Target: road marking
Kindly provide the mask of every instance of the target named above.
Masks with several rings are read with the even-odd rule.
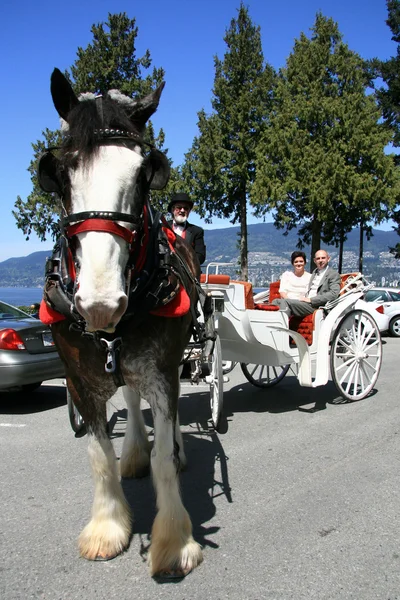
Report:
[[[24,427],[27,425],[25,424],[20,424],[4,423],[0,423],[0,427],[16,427],[14,428]]]

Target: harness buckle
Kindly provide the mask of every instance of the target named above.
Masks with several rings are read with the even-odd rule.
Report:
[[[117,366],[116,355],[116,351],[121,347],[122,343],[122,337],[118,337],[110,341],[104,338],[100,338],[100,343],[106,348],[107,354],[106,353],[105,372],[107,373],[115,373]]]

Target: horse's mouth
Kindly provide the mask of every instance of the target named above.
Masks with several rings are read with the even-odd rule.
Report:
[[[110,333],[114,333],[116,329],[115,325],[110,325],[106,327],[102,327],[102,328],[92,326],[88,323],[86,323],[86,325],[85,330],[90,333],[101,332]]]

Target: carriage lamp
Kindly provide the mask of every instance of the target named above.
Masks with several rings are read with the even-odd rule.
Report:
[[[221,313],[224,312],[224,297],[223,293],[214,291],[212,293],[212,297],[213,311]]]

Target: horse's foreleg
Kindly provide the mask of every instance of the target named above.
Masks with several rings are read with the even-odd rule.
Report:
[[[153,410],[155,429],[155,439],[151,457],[152,472],[156,490],[158,511],[153,526],[149,561],[151,574],[169,577],[180,577],[186,575],[202,561],[202,552],[200,546],[192,537],[192,525],[189,516],[182,503],[180,495],[178,477],[178,458],[175,452],[174,435],[175,419],[164,411],[157,410]]]
[[[179,417],[178,414],[176,418],[175,433],[175,440],[179,447],[179,466],[181,470],[185,469],[187,465],[187,461],[184,449],[183,440],[183,439],[180,427]]]
[[[131,520],[130,511],[121,487],[117,471],[116,456],[112,445],[106,433],[104,424],[100,433],[96,430],[96,436],[89,426],[89,454],[94,481],[95,489],[91,520],[81,533],[79,539],[79,549],[82,557],[92,560],[106,560],[114,557],[126,549],[129,543],[131,528]]]
[[[127,405],[128,417],[127,424],[120,461],[120,471],[122,477],[142,477],[148,474],[150,469],[150,447],[141,409],[140,408],[140,396],[136,391],[124,386],[123,391],[124,398]]]

